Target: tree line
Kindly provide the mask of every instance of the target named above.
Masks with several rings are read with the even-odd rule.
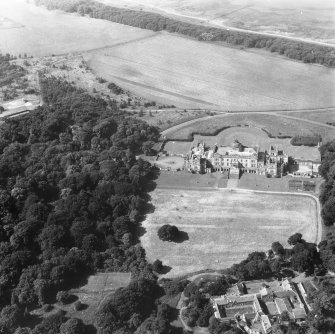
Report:
[[[326,181],[322,184],[319,198],[322,205],[322,216],[325,226],[332,226],[335,222],[335,140],[334,140],[325,144],[320,147],[321,159],[321,165],[319,169],[319,173]]]
[[[334,140],[325,144],[320,147],[321,159],[321,165],[319,169],[320,174],[326,181],[321,185],[319,198],[322,205],[322,211],[321,211],[324,224],[328,227],[332,227],[335,222],[335,140]],[[335,232],[328,232],[325,239],[319,245],[320,252],[324,265],[331,271],[335,271]]]
[[[87,15],[93,18],[106,20],[122,24],[155,31],[167,31],[173,33],[177,33],[195,38],[201,41],[222,41],[228,44],[248,48],[257,48],[264,49],[270,52],[274,52],[292,59],[302,61],[305,63],[315,63],[330,67],[335,67],[335,51],[333,47],[326,46],[305,42],[294,41],[283,37],[275,37],[237,31],[221,28],[207,27],[184,22],[155,13],[114,7],[100,3],[94,0],[35,0],[35,4],[46,6],[49,10],[58,9],[72,13],[76,12],[83,16]]]

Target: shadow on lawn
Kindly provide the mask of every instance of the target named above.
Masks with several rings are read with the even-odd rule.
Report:
[[[159,274],[164,275],[171,271],[172,267],[165,265],[164,264],[162,268],[159,273]]]
[[[173,240],[173,242],[180,243],[184,242],[185,241],[189,240],[189,237],[187,233],[183,231],[179,231],[178,235]]]

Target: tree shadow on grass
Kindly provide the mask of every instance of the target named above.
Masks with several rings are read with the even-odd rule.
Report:
[[[171,315],[169,320],[172,321],[177,320],[179,315],[179,310],[175,308],[174,307],[171,311]]]
[[[73,294],[71,294],[64,304],[66,305],[71,304],[75,302],[79,299],[78,296],[77,296]]]
[[[179,231],[178,235],[174,238],[173,242],[177,243],[181,243],[185,241],[189,240],[189,237],[187,233],[183,231]]]
[[[156,189],[157,185],[157,184],[154,180],[150,179],[151,180],[148,180],[144,186],[144,190],[148,193],[151,192]]]
[[[135,232],[136,238],[136,240],[140,241],[139,240],[147,231],[145,230],[147,229],[141,226],[138,226],[136,229],[136,234]]]
[[[86,332],[84,333],[89,334],[95,334],[97,333],[97,329],[91,324],[85,326]]]
[[[159,273],[162,275],[164,275],[171,271],[172,267],[165,265],[163,265],[163,267],[160,271]]]
[[[30,314],[24,319],[23,324],[23,326],[28,327],[32,329],[36,326],[42,321],[42,317],[39,316],[35,314]]]

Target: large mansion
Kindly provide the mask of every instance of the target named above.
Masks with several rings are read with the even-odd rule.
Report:
[[[300,283],[296,285],[292,283],[288,278],[282,281],[264,282],[256,292],[249,294],[245,294],[247,289],[245,283],[239,283],[232,289],[230,289],[226,295],[218,297],[212,299],[215,317],[223,321],[230,322],[234,322],[245,332],[251,334],[262,334],[271,333],[273,324],[284,319],[300,322],[306,319],[309,306],[303,296],[306,294],[303,285]]]
[[[288,162],[288,156],[283,153],[277,146],[270,146],[269,151],[261,152],[258,147],[254,148],[246,147],[236,140],[229,146],[219,146],[215,145],[211,148],[206,147],[204,143],[200,143],[195,147],[191,148],[190,152],[185,158],[185,169],[188,171],[198,173],[207,173],[215,171],[228,172],[230,176],[238,175],[242,172],[253,173],[262,175],[277,176],[281,176],[283,173],[283,168]]]

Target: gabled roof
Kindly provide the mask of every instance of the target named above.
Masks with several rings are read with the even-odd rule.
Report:
[[[266,304],[269,314],[273,316],[278,315],[279,313],[278,309],[275,303],[273,302],[267,302]]]
[[[257,313],[255,312],[251,312],[253,313],[248,313],[244,314],[246,320],[252,320],[256,317]]]
[[[271,329],[271,323],[268,317],[269,316],[263,315],[261,316],[261,320],[265,330],[269,329],[270,327]]]
[[[288,310],[284,301],[282,298],[275,298],[275,304],[276,304],[280,314],[281,314],[285,311],[289,311]]]
[[[296,293],[294,291],[290,290],[285,290],[287,291],[276,291],[275,294],[278,298],[292,298],[296,297]]]
[[[289,298],[284,298],[283,300],[288,311],[288,312],[292,312],[292,307],[288,299]]]
[[[214,299],[217,304],[220,305],[226,305],[232,303],[237,303],[235,304],[250,302],[254,302],[256,297],[254,294],[247,294],[249,295],[235,296],[226,296]]]
[[[297,308],[293,309],[293,314],[296,319],[302,319],[306,317],[307,315],[304,308]]]

